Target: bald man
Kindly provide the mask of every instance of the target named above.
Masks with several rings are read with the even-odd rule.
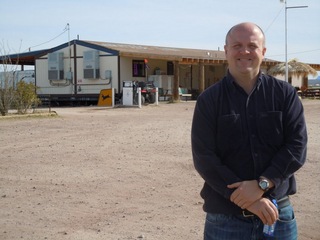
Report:
[[[204,200],[203,208],[206,213],[206,220],[204,230],[204,240],[244,240],[273,239],[290,240],[297,239],[297,228],[292,207],[288,196],[296,193],[296,185],[294,173],[305,164],[307,144],[307,134],[302,103],[298,97],[295,90],[290,84],[262,73],[261,64],[266,52],[265,35],[260,27],[253,23],[246,22],[235,25],[228,31],[224,48],[226,58],[228,62],[228,71],[222,80],[208,88],[198,97],[193,118],[191,135],[193,160],[195,168],[204,180],[204,185],[201,191],[201,196]],[[263,234],[263,225],[269,225],[276,224],[273,238]],[[277,207],[273,202],[277,201]]]

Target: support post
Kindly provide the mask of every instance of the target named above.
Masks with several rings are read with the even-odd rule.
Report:
[[[205,77],[204,64],[202,63],[200,63],[199,66],[199,91],[201,93],[204,91],[205,87]]]
[[[175,102],[179,101],[179,74],[180,76],[179,69],[179,65],[178,61],[175,61],[174,64],[174,75],[173,92],[173,97],[172,101]]]
[[[155,98],[155,102],[158,107],[159,104],[159,100],[158,87],[156,87]]]
[[[138,92],[138,105],[140,109],[142,107],[141,98],[141,87],[139,87],[137,88]]]
[[[115,104],[115,90],[116,89],[112,88],[112,108],[114,108]]]

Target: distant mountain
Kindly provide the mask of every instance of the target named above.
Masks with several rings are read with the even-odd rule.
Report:
[[[315,87],[313,86],[320,87],[320,76],[319,76],[315,79],[309,79],[308,81],[308,85],[310,86],[312,86]]]

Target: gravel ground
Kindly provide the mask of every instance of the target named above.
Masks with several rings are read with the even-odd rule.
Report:
[[[203,182],[193,167],[190,146],[190,130],[195,101],[172,104],[162,103],[158,106],[150,105],[140,108],[109,108],[89,107],[59,108],[51,109],[58,114],[54,117],[24,117],[16,118],[0,117],[0,240],[28,239],[33,240],[44,239],[71,240],[98,239],[117,240],[121,239],[188,240],[202,239],[204,216],[202,209],[202,200],[199,195]],[[305,107],[309,133],[308,157],[306,165],[297,173],[298,183],[298,193],[291,198],[295,208],[299,231],[299,240],[320,239],[319,185],[320,177],[319,141],[320,101],[302,99]]]

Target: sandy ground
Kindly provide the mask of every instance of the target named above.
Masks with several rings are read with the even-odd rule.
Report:
[[[0,119],[0,240],[28,239],[32,240],[45,239],[69,240],[84,239],[94,240],[98,239],[115,240],[123,239],[186,240],[202,239],[204,216],[199,192],[203,182],[193,167],[190,146],[190,129],[195,102],[183,102],[178,104],[162,103],[158,106],[149,105],[142,108],[114,108],[83,107],[52,109],[58,113],[58,117],[49,117]],[[306,112],[309,134],[308,158],[306,165],[297,173],[299,193],[292,197],[298,223],[300,240],[320,239],[320,202],[319,198],[320,166],[319,150],[320,130],[320,100],[303,100]]]

